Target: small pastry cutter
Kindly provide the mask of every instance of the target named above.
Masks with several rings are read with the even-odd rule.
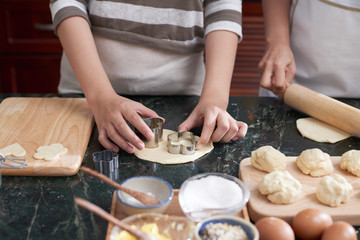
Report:
[[[27,168],[28,166],[26,162],[26,159],[20,158],[13,158],[7,157],[1,153],[0,154],[0,168],[15,169]]]
[[[195,148],[196,144],[200,138],[199,137],[194,135],[192,132],[184,131],[185,132],[181,132],[170,134],[167,136],[168,144],[167,142],[168,152],[172,154],[176,154],[191,155],[195,153]],[[179,142],[183,140],[188,140],[186,141],[191,144],[187,144],[185,145]]]
[[[143,120],[148,126],[151,130],[153,132],[154,136],[152,139],[148,139],[144,136],[137,130],[135,130],[135,131],[139,137],[144,143],[146,148],[157,148],[159,145],[159,141],[160,143],[163,139],[162,140],[163,130],[163,120],[160,118],[144,118]]]
[[[102,151],[93,153],[93,159],[95,166],[95,170],[101,173],[111,173],[115,171],[119,166],[119,164],[118,153],[113,152],[109,150],[104,150]]]

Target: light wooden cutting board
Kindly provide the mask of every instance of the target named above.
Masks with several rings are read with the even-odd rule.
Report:
[[[271,203],[265,195],[261,195],[257,188],[258,185],[261,180],[267,173],[259,170],[252,166],[249,158],[243,159],[240,163],[239,177],[248,187],[250,191],[250,199],[248,203],[249,216],[255,222],[263,217],[272,216],[281,218],[290,223],[291,223],[293,217],[301,210],[308,208],[318,208],[330,214],[334,221],[343,220],[355,225],[360,225],[360,178],[353,175],[344,170],[340,169],[340,157],[331,157],[334,168],[334,172],[341,175],[346,178],[353,188],[353,194],[348,202],[337,207],[332,207],[321,204],[316,197],[316,187],[321,178],[316,178],[303,174],[297,166],[295,161],[297,157],[287,157],[288,160],[286,170],[294,177],[302,183],[302,193],[300,199],[295,203],[287,205],[280,205]]]
[[[19,143],[27,152],[25,158],[29,167],[21,169],[10,169],[0,168],[2,175],[23,176],[70,176],[77,173],[81,165],[88,143],[94,123],[93,116],[86,102],[85,98],[5,98],[0,105],[0,149],[14,143]],[[54,143],[60,143],[69,150],[65,155],[60,156],[59,160],[53,161],[35,160],[33,156],[37,148],[44,145],[50,145]]]

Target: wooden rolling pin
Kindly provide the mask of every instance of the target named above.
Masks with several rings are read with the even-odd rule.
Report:
[[[327,123],[342,130],[358,137],[360,137],[360,110],[356,108],[334,99],[325,95],[296,84],[291,84],[285,92],[284,97],[284,102],[295,109],[315,118]]]

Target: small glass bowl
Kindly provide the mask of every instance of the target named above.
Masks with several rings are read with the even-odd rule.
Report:
[[[188,240],[193,239],[195,226],[194,222],[189,219],[185,217],[179,216],[173,216],[165,214],[151,213],[146,213],[142,214],[138,214],[126,217],[126,218],[120,221],[126,223],[132,227],[137,229],[141,229],[150,235],[158,234],[175,240]],[[115,225],[111,232],[110,237],[111,240],[115,240],[118,238],[116,236],[121,232],[120,228]],[[158,235],[156,239],[160,238]],[[142,228],[145,227],[145,229]],[[144,230],[147,229],[147,231]]]
[[[189,178],[181,185],[179,193],[179,202],[182,210],[186,216],[196,222],[200,222],[212,216],[219,215],[235,215],[242,209],[249,200],[250,194],[248,187],[239,179],[235,177],[222,173],[202,173]]]
[[[202,240],[201,235],[201,233],[207,225],[211,223],[215,224],[220,223],[236,226],[240,226],[244,231],[246,235],[249,240],[259,240],[259,233],[255,225],[250,222],[245,220],[245,219],[239,217],[231,216],[220,215],[218,216],[211,217],[197,224],[195,231],[195,236],[197,240]]]
[[[126,214],[130,215],[142,213],[162,213],[166,210],[170,203],[173,197],[173,188],[168,182],[163,179],[158,177],[148,176],[137,176],[125,180],[121,185],[130,189],[146,193],[158,199],[160,202],[159,204],[151,206],[146,206],[128,194],[119,190],[116,191],[118,202],[121,207]]]

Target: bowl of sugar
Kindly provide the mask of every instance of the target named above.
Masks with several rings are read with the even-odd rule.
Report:
[[[222,173],[202,173],[194,176],[184,181],[180,188],[179,195],[179,201],[181,209],[187,217],[196,222],[200,222],[210,217],[217,215],[235,215],[241,211],[241,210],[249,200],[250,194],[248,187],[238,178]]]

